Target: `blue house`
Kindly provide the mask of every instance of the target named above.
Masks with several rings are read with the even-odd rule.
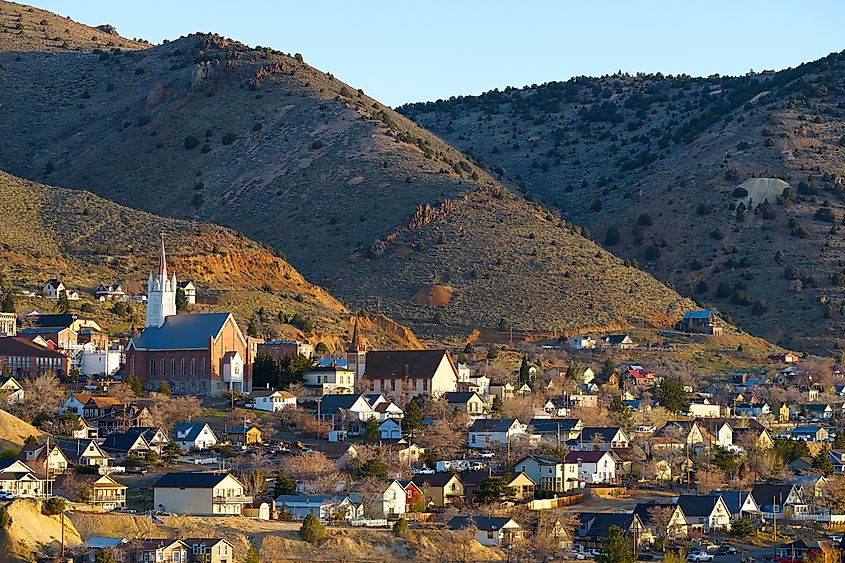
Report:
[[[278,510],[290,513],[294,520],[303,520],[310,514],[316,515],[321,522],[358,520],[364,516],[364,505],[357,496],[345,495],[280,495],[275,502]]]

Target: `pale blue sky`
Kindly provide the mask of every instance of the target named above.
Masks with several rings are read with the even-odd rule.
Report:
[[[124,37],[140,37],[155,43],[197,31],[213,31],[251,45],[268,46],[288,53],[301,52],[306,62],[341,79],[392,106],[411,101],[433,100],[461,94],[477,94],[490,89],[567,79],[579,75],[600,75],[616,71],[702,74],[740,74],[753,70],[786,68],[845,49],[842,26],[845,21],[845,4],[842,0],[794,1],[772,0],[563,1],[375,0],[358,2],[329,0],[269,1],[165,0],[33,0],[33,4],[90,25],[112,23]]]

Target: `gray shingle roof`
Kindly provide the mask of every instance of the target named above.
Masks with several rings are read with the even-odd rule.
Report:
[[[132,339],[131,343],[136,349],[147,350],[170,350],[207,349],[209,345],[209,338],[217,336],[230,316],[230,313],[206,313],[202,314],[184,314],[168,316],[161,327],[149,327],[145,329],[141,336]]]
[[[159,478],[153,486],[159,488],[212,488],[226,478],[228,474],[224,473],[198,472],[179,472],[175,473],[168,473]]]
[[[718,501],[719,496],[699,495],[681,495],[678,499],[677,503],[682,509],[687,517],[708,517],[713,511],[714,507]]]
[[[474,523],[476,529],[487,531],[495,531],[500,529],[513,519],[506,517],[476,517],[472,518],[464,516],[456,516],[451,519],[446,526],[453,530],[463,529],[471,526],[471,523]]]
[[[471,433],[484,432],[492,432],[499,433],[508,431],[514,423],[515,419],[512,418],[508,419],[476,419],[467,431]]]
[[[372,351],[367,353],[364,377],[371,379],[404,378],[407,371],[408,376],[412,378],[430,378],[437,370],[444,356],[448,356],[448,351],[442,350],[412,350]],[[449,364],[457,380],[457,374],[453,364],[449,358]]]

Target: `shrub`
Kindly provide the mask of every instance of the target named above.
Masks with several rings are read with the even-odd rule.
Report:
[[[768,306],[765,300],[761,299],[756,301],[755,301],[752,307],[752,312],[757,315],[762,315],[768,310]]]
[[[697,207],[696,213],[700,216],[711,214],[714,210],[713,206],[709,204],[705,203],[700,203]]]
[[[233,133],[229,132],[231,133],[227,133],[222,136],[221,141],[223,145],[230,145],[237,139],[237,135]]]
[[[260,131],[263,127],[264,126],[260,123],[255,123],[252,128],[252,132],[256,132]]]
[[[140,115],[138,118],[138,126],[142,127],[148,124],[151,120],[151,118],[147,115]]]
[[[800,279],[800,271],[798,267],[793,266],[791,267],[787,267],[784,271],[784,275],[785,279],[791,280]]]
[[[187,150],[191,150],[199,145],[199,139],[192,135],[187,135],[184,140],[184,148]]]
[[[647,261],[652,261],[658,258],[661,253],[660,248],[655,244],[650,245],[645,251],[644,256]]]
[[[702,269],[704,265],[702,261],[698,258],[694,258],[690,263],[689,265],[690,269],[695,271],[700,270]]]
[[[639,215],[638,220],[638,224],[644,226],[650,226],[654,223],[650,215],[646,213],[644,213]]]
[[[606,238],[605,242],[607,246],[612,246],[619,243],[621,238],[621,236],[618,227],[614,226],[609,227],[606,233]]]
[[[738,187],[734,189],[732,193],[733,197],[739,198],[743,198],[748,196],[748,190],[742,187]]]
[[[299,532],[303,540],[311,544],[315,544],[322,540],[325,535],[325,527],[314,514],[309,514],[304,520]]]
[[[12,522],[12,518],[8,511],[6,507],[3,507],[0,511],[0,529],[7,529],[11,526]]]
[[[311,145],[311,149],[313,150],[317,150],[323,147],[324,143],[320,140],[315,140]]]
[[[394,524],[392,530],[395,537],[401,537],[405,536],[408,532],[408,522],[403,518],[401,518]]]
[[[834,224],[838,221],[835,213],[830,206],[823,206],[816,211],[814,215],[814,220],[822,221]]]
[[[45,502],[42,509],[42,513],[46,515],[56,515],[60,514],[64,512],[66,508],[66,503],[64,498],[58,497],[52,497]]]
[[[595,199],[594,199],[590,207],[590,210],[596,212],[601,210],[602,208],[602,204],[601,199],[597,198]]]

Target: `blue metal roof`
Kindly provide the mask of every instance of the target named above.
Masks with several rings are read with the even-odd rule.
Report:
[[[167,350],[206,349],[209,345],[209,339],[218,335],[230,315],[229,313],[206,313],[202,314],[185,314],[168,316],[161,327],[147,327],[140,337],[133,338],[131,343],[136,349],[147,350]]]
[[[683,314],[685,319],[691,318],[696,319],[704,319],[712,317],[712,312],[708,310],[701,311],[697,310],[695,311],[687,311]]]

